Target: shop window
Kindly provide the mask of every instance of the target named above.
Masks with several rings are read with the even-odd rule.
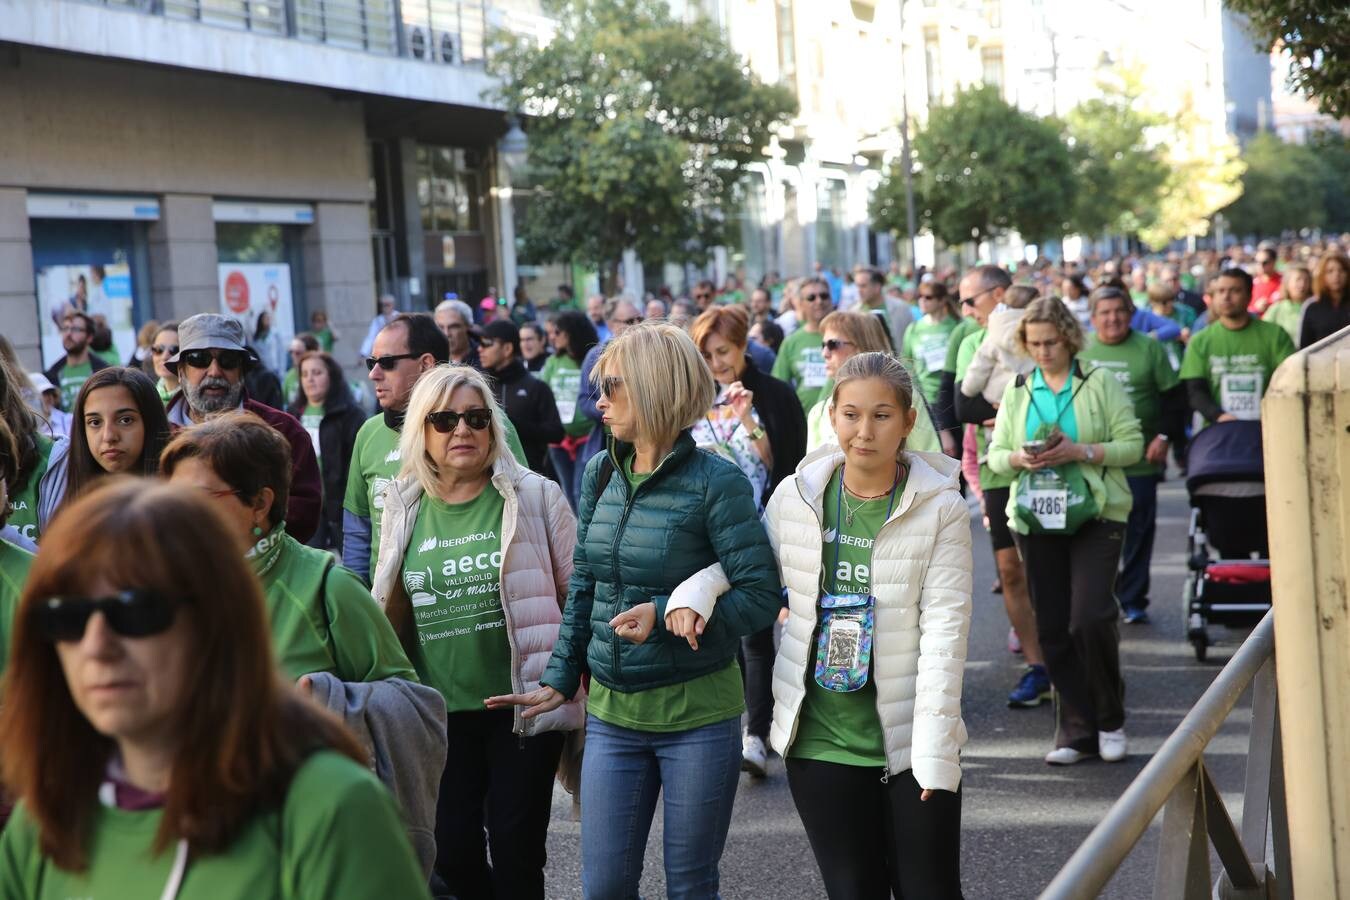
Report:
[[[479,176],[473,165],[470,152],[460,148],[427,146],[422,145],[417,148],[418,177],[417,182],[418,199],[423,230],[430,232],[475,232],[480,230],[479,189]]]

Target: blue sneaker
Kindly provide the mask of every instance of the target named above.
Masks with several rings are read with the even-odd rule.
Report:
[[[1008,696],[1008,707],[1013,708],[1035,708],[1051,698],[1052,686],[1044,665],[1029,665],[1015,688]]]
[[[1145,624],[1149,623],[1149,616],[1146,609],[1135,607],[1124,607],[1122,610],[1124,623],[1129,624]]]

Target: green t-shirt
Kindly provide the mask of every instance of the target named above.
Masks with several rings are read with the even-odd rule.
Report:
[[[1158,435],[1161,423],[1161,394],[1174,389],[1179,382],[1164,346],[1153,338],[1132,330],[1125,340],[1115,345],[1104,344],[1094,335],[1078,356],[1086,373],[1094,368],[1107,368],[1124,387],[1133,404],[1136,416],[1140,421],[1145,447]],[[1141,458],[1140,462],[1124,469],[1127,476],[1158,474],[1162,468]]]
[[[318,331],[313,332],[320,345],[321,351],[331,354],[335,340],[331,329],[326,328]]]
[[[297,399],[299,388],[299,373],[298,368],[293,366],[287,370],[283,377],[282,388],[284,404],[288,407]]]
[[[1289,300],[1280,300],[1271,305],[1262,316],[1263,321],[1269,322],[1285,329],[1293,342],[1297,345],[1300,335],[1303,307],[1302,303]]]
[[[248,558],[262,583],[274,647],[282,670],[292,679],[316,672],[328,672],[347,682],[369,682],[395,677],[417,682],[418,678],[389,621],[355,573],[334,564],[330,553],[300,544],[279,525],[249,551]]]
[[[744,689],[738,665],[733,659],[724,669],[681,683],[629,693],[609,689],[598,681],[591,681],[587,710],[599,719],[613,725],[647,732],[671,732],[688,730],[739,716],[744,710]],[[633,473],[632,466],[635,455],[629,455],[623,463],[623,473],[634,490],[649,478],[651,473]],[[658,622],[655,628],[660,629],[665,626]]]
[[[1184,330],[1188,330],[1192,328],[1197,318],[1197,314],[1190,306],[1178,303],[1173,305],[1173,310],[1168,318],[1175,322]],[[1185,346],[1179,337],[1161,343],[1174,372],[1179,371],[1184,354]]]
[[[1277,325],[1251,317],[1242,329],[1234,331],[1217,321],[1193,336],[1185,354],[1180,374],[1182,380],[1205,379],[1214,400],[1224,411],[1240,419],[1260,420],[1260,401],[1269,385],[1272,374],[1282,361],[1296,351],[1287,331]]]
[[[177,389],[170,389],[163,378],[158,378],[156,384],[156,389],[163,404],[167,407]]]
[[[63,410],[69,412],[73,410],[77,396],[82,386],[91,376],[93,372],[91,363],[87,361],[77,365],[66,365],[60,370],[58,387],[61,394],[61,404]]]
[[[443,694],[449,712],[483,710],[484,698],[512,692],[512,658],[500,588],[502,557],[501,529],[505,499],[490,483],[474,500],[449,504],[429,494],[422,497],[401,572],[417,631],[417,643],[410,653],[414,666],[424,682]]]
[[[343,505],[344,510],[371,522],[370,562],[367,577],[374,572],[378,556],[384,499],[383,494],[388,484],[397,477],[402,465],[399,445],[400,433],[385,425],[383,414],[377,414],[366,421],[358,432],[354,443]],[[503,419],[508,448],[518,463],[527,466],[517,432],[508,419]]]
[[[176,900],[328,900],[383,900],[395,897],[419,900],[430,896],[395,801],[372,773],[350,759],[328,750],[311,755],[296,772],[282,806],[255,814],[223,853],[190,856]],[[0,839],[0,900],[112,900],[159,897],[171,875],[176,851],[173,844],[155,856],[151,850],[163,810],[132,811],[106,807],[91,797],[88,802],[98,805],[90,825],[89,866],[83,874],[61,870],[41,851],[38,828],[21,802]]]
[[[324,407],[311,404],[307,404],[302,413],[300,421],[310,436],[316,456],[321,458],[320,443],[320,428],[324,415]]]
[[[579,364],[565,352],[548,357],[540,374],[540,379],[549,385],[554,396],[560,419],[563,423],[566,434],[572,437],[584,437],[592,432],[593,424],[580,408],[578,401],[581,388],[581,372]]]
[[[958,372],[958,362],[961,345],[969,334],[985,331],[974,317],[967,316],[960,319],[949,336],[948,352],[942,371],[954,373]]]
[[[786,338],[780,348],[772,372],[772,376],[793,385],[804,411],[809,411],[819,399],[827,379],[823,351],[823,335],[819,332],[807,332],[803,326]]]
[[[1015,479],[995,473],[985,462],[988,452],[988,445],[992,430],[976,425],[976,443],[977,455],[980,460],[979,475],[980,486],[984,490],[992,490],[1010,487]],[[967,333],[958,349],[955,371],[957,390],[986,335],[988,330],[976,324],[974,329],[967,329]]]
[[[797,729],[787,756],[855,766],[886,767],[884,735],[878,713],[874,671],[862,689],[844,693],[827,690],[814,681],[816,642],[813,638],[806,676],[807,688],[800,711]],[[842,466],[830,479],[823,498],[823,524],[825,536],[822,552],[823,590],[836,595],[869,593],[873,541],[885,523],[893,504],[890,495],[862,502],[845,492],[842,499],[855,510],[852,525],[841,503]],[[895,498],[903,494],[904,480],[896,486]],[[874,666],[877,655],[874,645],[872,659]]]
[[[21,593],[34,557],[25,550],[6,541],[0,540],[0,676],[4,672],[7,662],[7,656],[13,623]]]
[[[40,537],[39,518],[39,484],[47,472],[54,444],[53,439],[39,433],[33,436],[36,442],[37,462],[22,491],[9,494],[9,514],[6,524],[13,526],[25,537],[37,543]]]
[[[903,340],[902,357],[911,361],[921,392],[930,404],[936,404],[942,379],[942,373],[948,357],[952,337],[959,324],[956,319],[949,316],[939,321],[925,315],[906,329]]]

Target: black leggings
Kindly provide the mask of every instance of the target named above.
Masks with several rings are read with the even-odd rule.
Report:
[[[960,900],[960,792],[935,791],[929,801],[920,801],[921,789],[909,770],[881,782],[882,769],[795,758],[786,759],[786,770],[793,799],[808,836],[829,900]]]

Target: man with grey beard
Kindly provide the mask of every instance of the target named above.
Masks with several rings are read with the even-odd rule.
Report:
[[[237,320],[217,314],[196,314],[179,324],[179,349],[164,365],[178,376],[181,388],[170,400],[166,410],[172,430],[189,427],[215,415],[240,409],[253,413],[282,434],[290,444],[292,471],[286,518],[286,531],[301,542],[308,542],[318,528],[322,505],[322,481],[312,441],[308,433],[292,415],[248,398],[243,384],[244,372],[261,363],[246,346],[243,328]],[[254,498],[238,497],[240,504],[249,504]]]

